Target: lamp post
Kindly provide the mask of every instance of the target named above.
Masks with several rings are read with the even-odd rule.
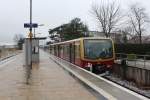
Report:
[[[32,25],[31,27],[32,23],[32,0],[30,0],[30,29],[29,30],[31,35],[32,33]],[[32,34],[31,37],[29,38],[32,38]]]
[[[32,23],[32,0],[30,0],[30,29],[29,27],[30,34],[29,32],[30,40],[30,53],[31,51],[30,60],[30,67],[32,70],[32,25],[31,27]]]

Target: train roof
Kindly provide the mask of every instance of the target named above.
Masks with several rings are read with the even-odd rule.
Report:
[[[68,43],[76,41],[78,41],[86,39],[106,39],[113,40],[111,38],[101,37],[84,37],[76,39],[75,39],[62,42],[54,43],[49,45],[54,45],[61,44]]]

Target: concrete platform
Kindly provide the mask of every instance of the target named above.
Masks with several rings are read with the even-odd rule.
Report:
[[[97,100],[97,97],[94,95],[86,88],[82,85],[65,71],[59,66],[51,60],[49,59],[49,55],[48,55],[42,51],[40,57],[41,62],[38,65],[34,64],[32,69],[30,72],[29,68],[28,68],[24,66],[23,68],[23,62],[22,60],[24,55],[20,54],[12,58],[6,62],[2,64],[0,64],[0,100]]]

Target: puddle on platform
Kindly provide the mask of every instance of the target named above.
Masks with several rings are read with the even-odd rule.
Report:
[[[26,82],[24,82],[28,85],[32,85],[31,81],[32,77],[32,71],[34,70],[38,70],[39,68],[39,63],[33,63],[32,66],[25,66],[25,76]]]

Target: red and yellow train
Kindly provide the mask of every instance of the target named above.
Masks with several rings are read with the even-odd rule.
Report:
[[[88,38],[81,38],[68,41],[57,43],[51,44],[50,47],[50,53],[58,57],[68,61],[83,68],[88,69],[92,69],[92,72],[96,73],[103,72],[107,70],[111,70],[114,63],[115,55],[114,48],[114,44],[112,40],[108,38],[90,37],[86,37]]]

